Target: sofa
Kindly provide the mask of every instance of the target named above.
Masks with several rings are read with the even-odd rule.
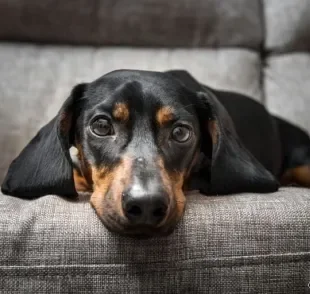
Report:
[[[196,1],[184,0],[110,0],[94,1],[90,0],[44,1],[0,0],[0,169],[0,183],[4,177],[10,163],[38,130],[54,116],[74,85],[79,82],[90,81],[114,69],[125,68],[154,70],[187,69],[200,81],[212,87],[235,91],[249,95],[266,106],[270,111],[310,132],[310,2],[306,0],[200,0]],[[171,235],[142,240],[123,237],[109,232],[101,223],[85,197],[72,200],[53,195],[30,200],[0,195],[0,293],[306,293],[310,292],[310,189],[295,187],[282,187],[278,192],[270,194],[247,193],[219,196],[203,196],[196,191],[189,192],[185,216]]]

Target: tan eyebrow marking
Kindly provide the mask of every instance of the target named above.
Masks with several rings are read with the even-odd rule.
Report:
[[[162,126],[168,123],[174,119],[174,117],[173,108],[170,106],[166,106],[162,107],[157,111],[156,116],[157,123],[161,126]]]
[[[127,104],[125,103],[116,103],[113,110],[113,117],[118,120],[123,121],[127,121],[129,118],[129,109]]]

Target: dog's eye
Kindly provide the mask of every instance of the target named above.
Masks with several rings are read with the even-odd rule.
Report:
[[[100,118],[96,120],[91,124],[91,131],[98,136],[105,136],[112,135],[114,131],[113,130],[111,123],[106,119],[102,118]]]
[[[189,140],[191,136],[191,130],[186,126],[177,126],[172,130],[171,137],[172,139],[180,143],[183,143]]]

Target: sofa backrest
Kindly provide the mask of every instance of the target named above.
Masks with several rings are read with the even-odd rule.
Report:
[[[57,43],[99,45],[115,45],[171,47],[240,46],[258,50],[263,41],[262,9],[261,0],[197,0],[193,1],[189,0],[168,1],[164,0],[106,0],[102,1],[88,0],[50,0],[46,1],[36,0],[16,0],[12,1],[0,0],[0,40]]]

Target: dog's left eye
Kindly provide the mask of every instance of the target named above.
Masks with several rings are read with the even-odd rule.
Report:
[[[187,141],[191,138],[191,130],[186,126],[177,126],[172,130],[171,134],[171,138],[176,141],[180,143],[183,143]]]
[[[106,119],[102,118],[100,118],[96,120],[91,124],[91,130],[95,135],[100,136],[104,136],[113,135],[114,131],[112,126],[110,122]]]

